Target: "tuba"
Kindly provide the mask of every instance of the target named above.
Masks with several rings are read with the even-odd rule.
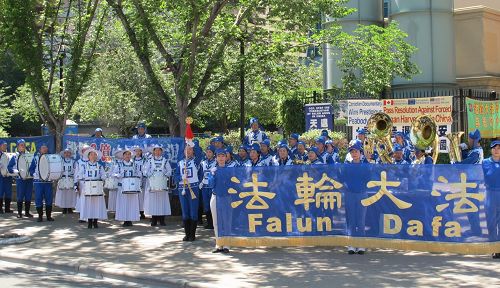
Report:
[[[437,134],[437,127],[435,122],[430,116],[426,115],[420,115],[415,119],[411,125],[410,134],[410,140],[416,149],[423,150],[430,146],[432,147],[433,154],[432,157],[434,165],[437,161],[438,156],[439,140]],[[420,163],[420,160],[417,160],[417,163]]]
[[[460,144],[460,140],[464,132],[452,132],[454,133],[449,133],[445,136],[449,139],[450,143],[449,152],[450,163],[454,163],[462,161],[462,155],[461,150],[459,146]]]
[[[392,145],[391,134],[393,126],[392,120],[388,114],[381,112],[379,112],[372,115],[369,119],[367,123],[367,129],[369,132],[368,139],[371,140],[365,141],[365,145],[367,148],[372,149],[371,152],[377,151],[382,162],[388,164],[392,164],[392,160],[391,155],[393,149]]]

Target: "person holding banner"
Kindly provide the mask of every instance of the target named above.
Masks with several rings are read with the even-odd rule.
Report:
[[[20,175],[20,171],[18,169],[18,161],[21,156],[26,153],[26,143],[24,139],[19,139],[17,142],[17,151],[15,155],[11,159],[8,165],[8,169],[9,173],[17,175],[16,179],[17,208],[18,212],[17,218],[22,218],[22,205],[24,200],[25,208],[25,216],[29,218],[33,218],[33,216],[30,212],[31,201],[32,197],[33,185],[33,178],[22,179]]]
[[[291,133],[288,139],[288,149],[289,149],[291,153],[289,154],[291,155],[295,154],[297,149],[297,145],[299,138],[299,134],[295,133]]]
[[[52,182],[50,181],[45,181],[40,178],[39,171],[39,164],[41,156],[48,153],[48,145],[43,142],[40,146],[38,155],[34,157],[29,168],[29,172],[33,177],[34,186],[35,194],[35,204],[38,215],[38,222],[43,222],[43,203],[45,200],[46,217],[48,221],[55,221],[51,216],[52,210],[52,203],[53,199]]]
[[[370,179],[370,171],[368,165],[359,166],[355,164],[364,164],[369,163],[364,159],[362,159],[361,154],[363,147],[360,141],[356,141],[348,148],[348,152],[351,156],[352,159],[345,163],[353,165],[345,165],[340,174],[341,181],[344,183],[344,187],[350,192],[345,194],[345,206],[347,233],[348,236],[361,237],[365,236],[366,207],[360,204],[362,200],[367,198],[366,185]],[[348,246],[348,254],[364,254],[366,250],[365,248]]]
[[[260,131],[260,126],[257,118],[251,118],[250,121],[250,126],[251,130],[245,135],[244,140],[244,145],[250,146],[255,143],[259,144],[264,140],[268,138],[266,134],[261,130]]]
[[[216,149],[223,149],[224,147],[224,140],[223,136],[218,136],[213,138],[213,143],[211,143],[215,148]]]
[[[291,153],[287,145],[285,144],[281,144],[278,148],[278,153],[273,159],[271,166],[286,166],[293,165],[293,161],[290,157]]]
[[[310,165],[321,165],[325,164],[320,156],[320,153],[317,147],[310,147],[308,151],[308,159],[305,164]]]
[[[261,153],[260,155],[261,161],[264,165],[265,166],[271,166],[271,164],[273,160],[273,156],[271,152],[271,143],[270,139],[265,139],[260,145],[260,149]]]
[[[207,219],[207,223],[204,229],[214,229],[213,224],[212,215],[210,209],[210,199],[212,192],[208,185],[208,177],[211,172],[212,168],[216,167],[215,152],[215,146],[209,145],[206,150],[206,159],[201,162],[201,167],[203,175],[203,179],[200,185],[202,196],[203,211],[205,214]]]
[[[225,167],[237,167],[238,165],[238,163],[235,159],[234,161],[233,147],[229,145],[228,145],[225,150],[226,152],[226,163]]]
[[[10,206],[12,198],[12,177],[8,175],[4,175],[0,174],[0,214],[4,213],[13,213]],[[0,144],[0,159],[2,156],[7,157],[7,155],[3,155],[7,152],[7,142],[1,139]],[[7,167],[2,167],[3,164],[0,161],[0,169],[7,171]],[[5,199],[5,210],[2,209],[3,203]]]
[[[215,167],[211,169],[210,174],[208,178],[209,185],[208,185],[211,189],[211,193],[212,193],[210,201],[210,207],[213,218],[214,231],[216,240],[217,241],[218,236],[217,217],[217,210],[215,188],[214,190],[216,184],[214,175],[215,175],[217,168],[221,167],[225,167],[226,161],[226,152],[222,149],[216,149],[216,155],[217,163]],[[218,246],[216,242],[215,249],[211,253],[220,253],[229,254],[229,246]]]
[[[260,161],[260,146],[258,143],[254,143],[250,148],[249,154],[250,158],[248,162],[244,164],[246,165],[244,166],[251,167],[261,167],[266,165],[264,163]]]
[[[194,241],[195,239],[196,229],[198,220],[199,194],[199,179],[198,177],[200,169],[195,160],[194,151],[192,146],[190,146],[188,142],[185,148],[185,158],[179,161],[176,175],[179,175],[178,185],[180,193],[179,197],[181,206],[183,223],[185,232],[185,236],[182,241]]]
[[[238,166],[242,167],[245,166],[250,166],[250,160],[248,157],[248,147],[245,145],[240,145],[238,151]]]
[[[169,159],[163,156],[164,151],[163,146],[156,144],[151,147],[150,151],[152,155],[146,162],[145,167],[145,172],[148,179],[145,190],[144,204],[145,214],[152,215],[151,226],[155,227],[156,225],[166,226],[165,220],[165,216],[171,215],[171,209],[168,189],[168,178],[172,176],[172,171]],[[160,183],[165,185],[157,185],[156,182],[162,182]]]
[[[78,170],[78,174],[75,176],[78,184],[84,187],[74,187],[77,191],[79,188],[82,193],[80,200],[80,220],[84,220],[87,219],[89,229],[94,228],[98,228],[98,220],[102,220],[107,219],[106,203],[105,202],[102,181],[105,175],[103,166],[98,161],[102,156],[101,152],[92,148],[88,148],[83,154],[84,158],[88,159]]]
[[[63,173],[62,178],[58,181],[55,199],[55,205],[62,208],[62,214],[72,214],[74,208],[76,204],[76,195],[77,195],[71,187],[72,187],[75,170],[75,161],[72,157],[72,150],[67,148],[60,153],[63,159]]]
[[[333,164],[333,158],[332,160],[329,154],[330,153],[327,153],[325,145],[327,140],[324,135],[319,137],[317,137],[315,141],[315,145],[318,150],[319,154],[319,156],[324,164]]]
[[[414,157],[412,155],[412,150],[410,147],[409,143],[405,140],[405,136],[404,133],[400,132],[396,132],[394,135],[395,142],[394,143],[394,148],[397,144],[398,145],[400,146],[402,150],[403,158],[407,164],[411,163]],[[397,164],[401,164],[403,163],[399,163]]]
[[[408,164],[410,164],[405,160],[404,155],[404,149],[401,145],[397,144],[395,144],[393,148],[393,164],[401,165]]]
[[[486,189],[486,193],[485,206],[489,242],[500,241],[500,140],[494,140],[491,144],[491,157],[483,161],[482,164]],[[500,250],[492,255],[493,258],[500,259]]]
[[[140,191],[133,191],[133,193],[125,193],[129,187],[125,187],[125,180],[128,178],[135,180],[141,181],[140,174],[132,159],[133,154],[132,150],[126,148],[121,151],[120,158],[124,160],[113,168],[113,177],[117,178],[119,183],[117,196],[115,220],[120,221],[124,221],[122,227],[129,227],[133,226],[132,221],[140,221],[139,204],[139,197]],[[140,184],[138,188],[140,189]]]
[[[143,156],[143,150],[141,146],[137,145],[133,147],[134,157],[133,161],[140,178],[141,178],[141,191],[139,195],[139,203],[140,219],[146,219],[146,217],[144,213],[144,206],[145,188],[147,180],[146,174],[145,171],[145,165],[147,161],[145,156]]]
[[[295,154],[293,154],[293,160],[294,164],[304,164],[308,159],[307,151],[305,142],[301,141],[298,141],[297,144],[297,149]]]
[[[339,153],[338,148],[334,146],[333,140],[328,140],[326,141],[325,142],[326,151],[327,153],[330,160],[331,158],[331,163],[338,163],[339,161]]]
[[[147,134],[146,131],[146,127],[145,123],[139,123],[137,126],[137,134],[132,137],[132,139],[143,139],[152,138],[151,135]]]

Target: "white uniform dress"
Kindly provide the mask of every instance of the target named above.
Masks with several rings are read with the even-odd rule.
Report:
[[[108,199],[107,210],[111,212],[117,211],[116,210],[116,206],[117,194],[118,189],[109,189],[108,192]],[[117,167],[123,161],[116,159],[111,169],[111,171],[114,171],[115,167]],[[107,177],[112,177],[112,172],[108,174]]]
[[[61,189],[58,183],[55,199],[55,205],[61,208],[72,208],[76,207],[76,202],[77,194],[71,186],[69,189]],[[61,181],[66,178],[72,179],[71,182],[73,183],[74,176],[75,172],[76,164],[75,160],[71,158],[64,158],[63,163],[63,178],[58,181]]]
[[[151,191],[149,181],[146,181],[146,185],[144,203],[144,208],[145,214],[154,216],[171,215],[171,208],[169,199],[169,195],[168,191],[154,192]],[[170,177],[172,173],[172,170],[169,161],[163,156],[158,158],[156,157],[152,157],[147,160],[144,168],[146,175],[148,178],[156,174],[162,175]]]
[[[84,196],[83,193],[80,197],[80,220],[95,219],[107,219],[106,203],[105,202],[104,196]],[[76,177],[77,181],[102,181],[104,174],[104,170],[102,166],[98,163],[91,163],[88,161],[79,167]]]
[[[138,158],[134,158],[134,164],[139,177],[141,178],[141,193],[138,195],[139,199],[139,211],[144,211],[144,203],[145,187],[147,180],[145,173],[145,167],[146,161],[147,161],[145,157],[142,157]]]
[[[81,167],[86,164],[89,160],[82,158],[80,158],[80,159],[76,161],[74,176],[74,184],[79,186],[79,193],[75,193],[76,195],[76,199],[75,210],[79,212],[81,211],[81,196],[82,192],[81,190],[83,186],[83,182],[82,181],[78,179],[78,176],[79,170],[83,169]],[[82,219],[85,220],[87,219]]]
[[[137,177],[139,176],[133,161],[123,161],[115,166],[113,172],[113,177],[116,177],[118,179],[119,187],[117,191],[116,200],[116,209],[115,220],[120,221],[140,221],[139,206],[139,193],[129,194],[123,194],[122,191],[123,187],[121,185],[123,178],[128,177]]]

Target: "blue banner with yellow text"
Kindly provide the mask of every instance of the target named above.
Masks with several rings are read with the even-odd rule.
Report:
[[[500,186],[498,180],[485,186],[482,165],[396,165],[340,164],[336,165],[310,165],[298,166],[221,168],[216,172],[215,189],[217,200],[218,243],[222,245],[239,246],[349,246],[372,248],[386,248],[435,252],[451,252],[471,254],[500,252]],[[496,176],[487,179],[500,179],[500,169],[495,169]]]
[[[0,139],[7,142],[7,152],[12,153],[17,152],[17,141],[20,139],[24,139],[26,143],[26,149],[28,152],[33,154],[39,151],[39,147],[43,144],[47,145],[49,149],[49,153],[55,153],[55,145],[54,138],[51,134],[47,136],[21,137],[1,138]]]

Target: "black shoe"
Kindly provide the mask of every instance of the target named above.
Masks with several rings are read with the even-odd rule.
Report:
[[[158,216],[160,224],[160,226],[166,226],[165,220],[165,216]]]
[[[38,218],[37,222],[43,222],[43,207],[36,207],[37,212],[38,214]]]
[[[4,214],[3,205],[3,199],[0,199],[0,214]]]
[[[366,254],[365,253],[365,250],[359,250],[358,249],[357,254],[362,255]]]
[[[68,209],[67,208],[63,208],[62,210],[62,214],[67,214],[68,213]]]
[[[212,253],[222,253],[223,251],[223,249],[221,248],[217,248],[213,250]]]
[[[144,211],[140,211],[140,218],[141,220],[146,219],[146,217],[144,213]]]
[[[88,229],[92,229],[92,220],[90,219],[88,219]],[[81,221],[83,221],[82,219]]]
[[[124,221],[122,225],[120,226],[124,227],[128,227],[128,225],[127,221]]]
[[[353,250],[349,249],[348,252],[349,256],[350,255],[356,254],[355,250]]]
[[[74,213],[72,208],[67,208],[68,215],[69,214],[73,214]]]
[[[29,218],[33,218],[34,217],[31,213],[30,215],[30,209],[31,203],[30,201],[26,201],[25,204],[25,216]]]
[[[23,217],[22,212],[22,204],[24,203],[20,202],[17,202],[18,214],[17,218],[21,218]]]
[[[151,226],[155,227],[156,226],[158,225],[158,216],[152,216]]]
[[[493,259],[500,259],[500,253],[493,253],[492,256]]]
[[[189,237],[190,221],[191,220],[186,220],[184,221],[183,222],[183,226],[185,234],[185,235],[182,240],[184,241],[188,241]]]
[[[188,236],[188,241],[190,241],[191,242],[196,240],[195,234],[196,234],[197,225],[197,221],[196,220],[192,220],[191,219],[190,224],[191,222],[190,229]]]
[[[128,221],[128,227],[132,227],[133,225],[132,221]]]
[[[207,224],[203,227],[206,229],[212,230],[214,229],[213,222],[213,218],[211,212],[207,212],[206,216],[207,218]]]
[[[223,248],[222,251],[223,254],[229,254],[229,252],[230,252],[228,248]]]
[[[98,219],[93,219],[93,228],[96,228],[97,230],[98,226]]]
[[[11,209],[11,199],[9,198],[5,198],[5,213],[13,213],[13,211]]]
[[[54,221],[54,218],[51,217],[52,210],[52,206],[46,205],[46,213],[47,221],[51,222]]]

